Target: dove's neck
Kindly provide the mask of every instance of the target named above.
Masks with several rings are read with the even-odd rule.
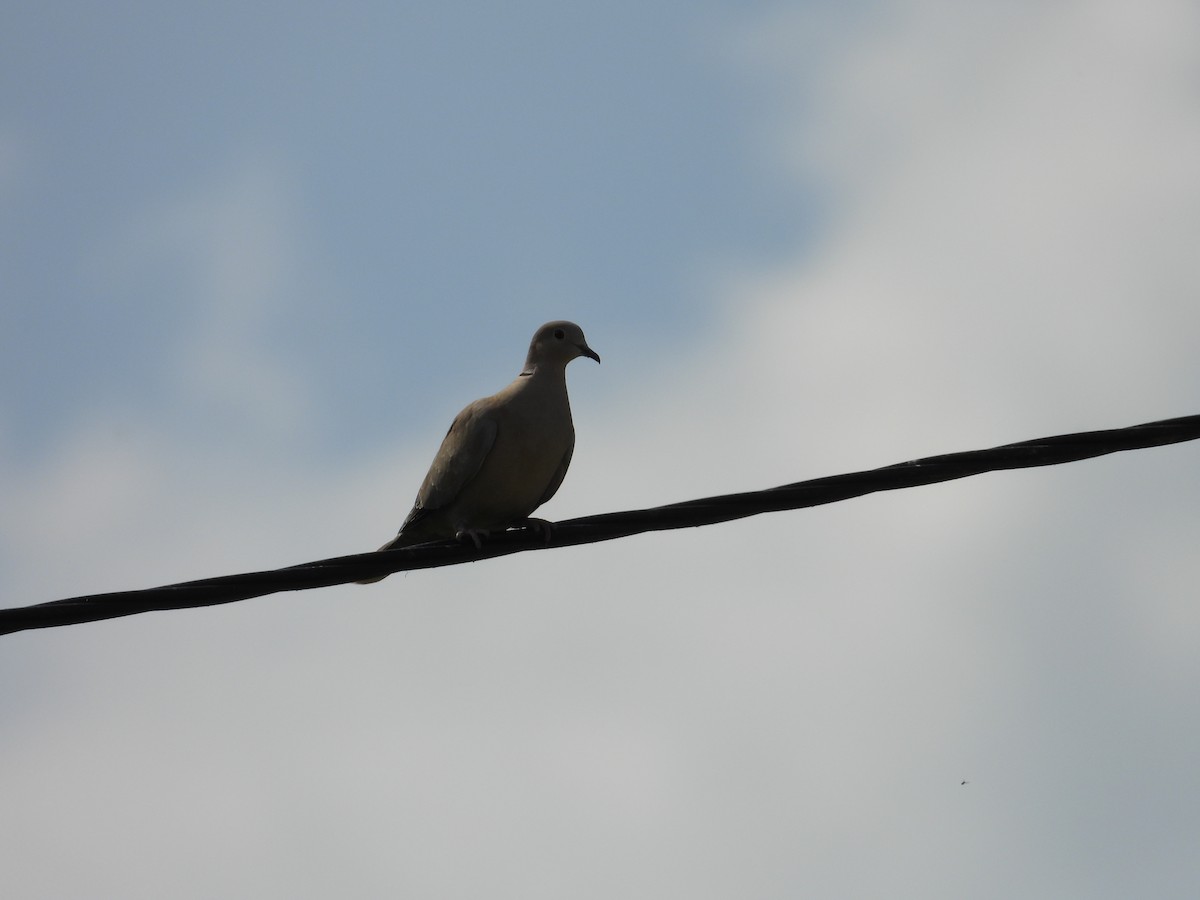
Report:
[[[541,382],[565,382],[565,365],[556,364],[552,362],[538,361],[528,358],[519,378],[531,379]]]

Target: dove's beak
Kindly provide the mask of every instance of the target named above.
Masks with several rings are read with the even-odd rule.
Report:
[[[593,350],[585,344],[577,345],[581,355],[593,359],[598,363],[602,362],[600,356]]]

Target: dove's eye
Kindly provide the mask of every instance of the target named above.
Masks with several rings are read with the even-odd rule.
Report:
[[[563,340],[565,337],[565,331],[560,328],[554,330],[553,335],[556,340]]]

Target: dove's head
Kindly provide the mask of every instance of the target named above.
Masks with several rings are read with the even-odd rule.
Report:
[[[532,339],[526,363],[526,371],[531,371],[540,365],[555,365],[563,367],[573,359],[584,356],[600,362],[600,356],[588,346],[582,330],[578,325],[568,321],[554,321],[541,326]]]

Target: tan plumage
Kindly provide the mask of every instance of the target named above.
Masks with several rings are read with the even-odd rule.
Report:
[[[379,549],[390,549],[450,538],[468,539],[478,544],[482,535],[520,523],[556,493],[571,461],[574,444],[574,432],[565,379],[565,368],[570,361],[583,355],[600,362],[600,357],[588,345],[580,327],[564,320],[545,324],[534,334],[523,370],[513,382],[498,393],[471,403],[454,419],[417,494],[416,501],[395,538]],[[359,583],[381,581],[383,576]]]

